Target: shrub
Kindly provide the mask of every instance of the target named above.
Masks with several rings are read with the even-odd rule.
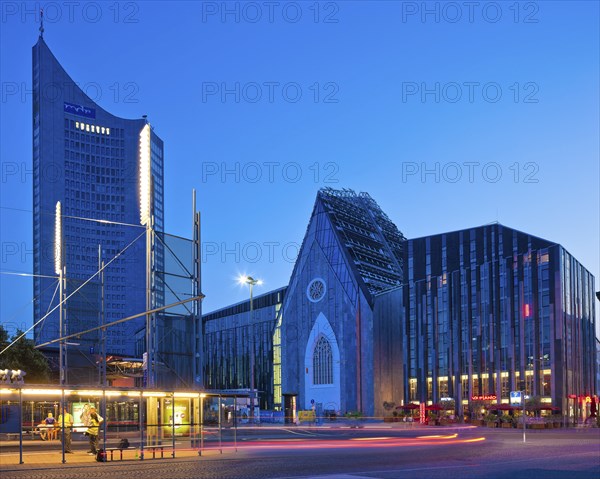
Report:
[[[358,419],[362,418],[363,415],[362,412],[356,411],[348,411],[350,412],[346,412],[345,417],[352,419]]]
[[[487,422],[496,422],[498,418],[498,416],[490,413],[491,414],[487,414],[484,418],[484,421]]]

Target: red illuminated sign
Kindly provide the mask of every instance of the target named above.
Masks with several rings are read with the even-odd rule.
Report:
[[[472,395],[471,400],[475,401],[484,400],[496,400],[498,396],[494,395],[480,395],[478,396],[473,396]]]
[[[419,407],[420,411],[420,424],[425,424],[426,422],[426,413],[425,408],[426,404],[424,403],[420,403]]]
[[[567,397],[570,399],[578,399],[579,402],[586,403],[591,403],[592,399],[592,397],[588,395],[580,395],[578,396],[574,394],[569,394]]]

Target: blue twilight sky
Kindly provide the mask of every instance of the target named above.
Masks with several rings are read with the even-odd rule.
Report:
[[[319,188],[328,186],[368,192],[408,238],[482,225],[494,221],[562,244],[599,278],[599,2],[482,2],[470,8],[462,2],[152,2],[84,2],[71,6],[62,2],[3,2],[0,22],[2,99],[0,153],[2,170],[0,220],[2,251],[0,271],[32,272],[31,175],[31,49],[38,37],[38,8],[46,7],[45,40],[68,73],[104,108],[120,117],[137,118],[145,113],[165,144],[165,195],[167,231],[182,236],[191,236],[191,189],[196,188],[203,217],[205,313],[248,297],[248,291],[234,283],[237,274],[248,273],[265,280],[263,291],[286,285]],[[1,321],[10,328],[31,326],[32,280],[0,273]]]

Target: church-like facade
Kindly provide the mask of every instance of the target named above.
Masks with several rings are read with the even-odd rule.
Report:
[[[374,352],[378,347],[378,325],[374,324],[373,310],[377,293],[401,286],[403,271],[403,248],[405,238],[368,194],[344,190],[323,189],[318,193],[313,211],[283,303],[281,330],[282,356],[282,392],[289,394],[298,393],[298,408],[310,409],[314,403],[317,411],[360,411],[367,415],[373,415],[376,394],[375,385],[382,381]]]

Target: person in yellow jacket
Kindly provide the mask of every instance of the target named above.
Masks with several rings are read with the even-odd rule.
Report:
[[[89,437],[90,449],[89,455],[96,455],[98,451],[98,436],[99,432],[100,420],[98,414],[93,406],[90,411],[88,426],[86,433]]]
[[[72,453],[71,444],[72,426],[73,428],[74,419],[72,415],[64,407],[62,411],[57,420],[57,426],[61,431],[61,437],[63,441],[65,453]]]

